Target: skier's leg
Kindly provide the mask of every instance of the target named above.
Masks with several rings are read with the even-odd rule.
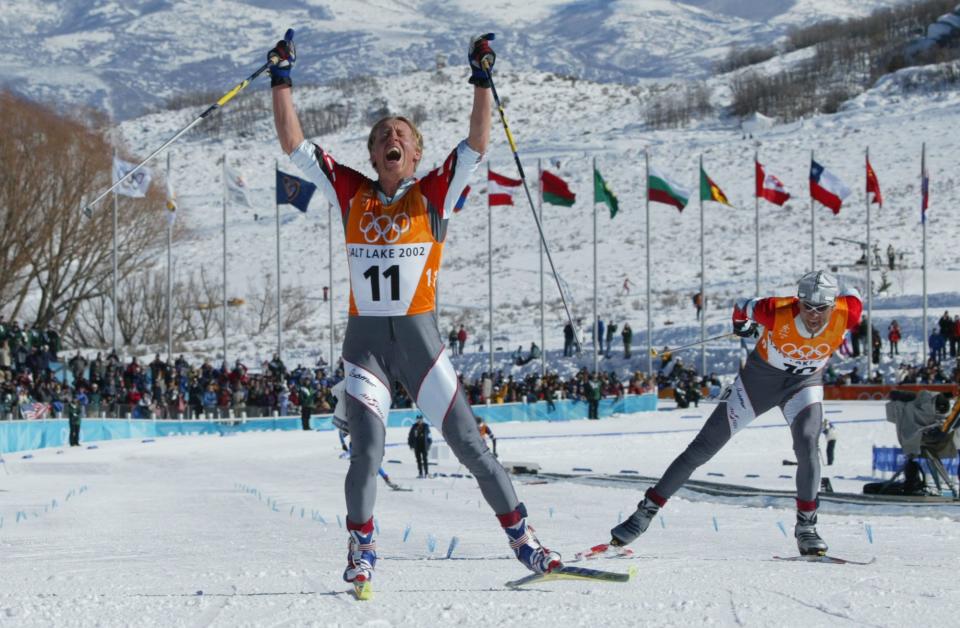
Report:
[[[667,501],[689,478],[695,470],[709,460],[728,442],[732,435],[744,428],[757,416],[773,407],[777,401],[769,394],[759,390],[753,398],[746,393],[749,386],[751,393],[760,387],[755,384],[751,385],[754,376],[749,363],[738,376],[731,387],[721,396],[723,400],[713,411],[698,434],[685,450],[671,464],[656,485],[646,491],[645,496],[633,514],[611,530],[612,542],[618,545],[630,544],[645,531],[659,510]]]
[[[823,390],[821,386],[804,387],[790,398],[781,408],[790,427],[798,465],[796,478],[797,492],[797,522],[795,528],[795,537],[801,554],[823,554],[828,550],[827,545],[816,531],[818,502],[817,496],[819,489],[821,473],[818,442],[822,421],[822,408]]]
[[[452,365],[442,346],[438,335],[435,314],[406,317],[400,322],[397,337],[403,339],[403,343],[397,343],[397,363],[405,367],[396,374],[426,418],[434,425],[440,425],[446,442],[458,459],[476,478],[483,497],[493,510],[509,538],[510,545],[518,559],[534,572],[548,571],[560,564],[560,556],[541,546],[526,524],[526,509],[519,501],[506,471],[497,461],[483,440]]]

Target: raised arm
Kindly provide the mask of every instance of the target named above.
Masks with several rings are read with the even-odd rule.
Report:
[[[471,75],[469,82],[475,86],[473,105],[470,121],[470,128],[467,140],[469,147],[478,153],[482,154],[486,152],[489,141],[491,126],[491,112],[492,96],[489,76],[492,71],[497,56],[488,43],[494,39],[494,35],[490,33],[476,37],[471,41],[468,53],[468,57],[471,68]]]
[[[283,39],[268,53],[269,69],[271,79],[274,120],[279,141],[284,152],[289,155],[303,142],[304,137],[300,123],[293,105],[291,72],[296,59],[296,51],[293,42],[293,30],[289,29]]]
[[[277,134],[282,150],[289,155],[304,141],[304,135],[298,117],[293,105],[292,88],[286,85],[280,85],[272,88],[272,95],[274,118]]]

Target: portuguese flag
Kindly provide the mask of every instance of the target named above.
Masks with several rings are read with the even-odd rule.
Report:
[[[674,181],[672,181],[655,169],[650,167],[648,173],[648,180],[647,184],[648,194],[648,200],[663,203],[674,206],[681,212],[688,202],[690,197],[690,191],[682,187]]]
[[[545,203],[563,206],[571,206],[575,203],[576,196],[569,188],[568,184],[558,176],[545,170],[541,172],[541,181],[540,179],[542,199]]]
[[[715,201],[730,206],[730,204],[726,196],[723,192],[701,167],[700,172],[700,198],[704,201]]]

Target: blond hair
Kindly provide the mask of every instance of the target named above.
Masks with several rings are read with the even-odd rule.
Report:
[[[415,123],[407,117],[399,115],[390,115],[380,118],[373,126],[369,134],[367,144],[369,153],[372,150],[377,130],[385,123],[396,120],[405,123],[413,132],[416,138],[416,144],[422,155],[424,146],[423,137]]]

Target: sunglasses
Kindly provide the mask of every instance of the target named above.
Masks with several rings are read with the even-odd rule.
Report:
[[[810,312],[824,313],[834,306],[832,304],[828,304],[814,305],[809,303],[805,301],[801,301],[801,304],[804,309]]]

